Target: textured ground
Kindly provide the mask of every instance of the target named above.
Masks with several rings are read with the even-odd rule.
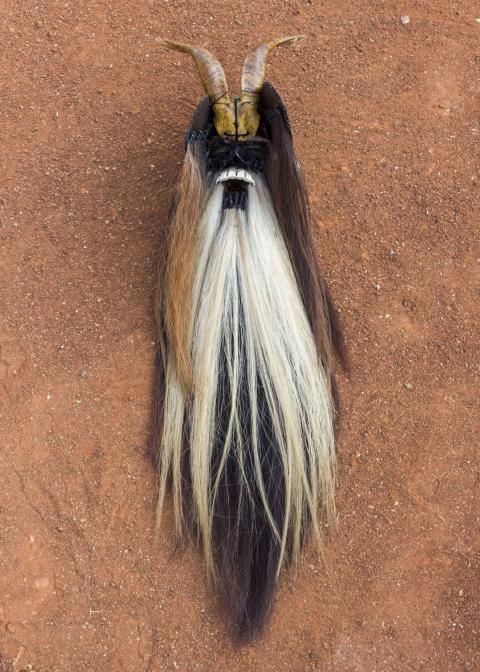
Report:
[[[480,58],[480,7],[474,1],[392,0],[221,2],[167,0],[3,1],[0,10],[0,147],[0,670],[47,672],[227,671],[278,672],[464,671],[480,669],[478,389]],[[193,66],[186,57],[159,49],[153,41],[157,34],[208,46],[221,55],[231,80],[238,81],[244,53],[264,38],[301,31],[310,39],[271,58],[270,77],[289,106],[297,148],[309,184],[319,255],[342,315],[353,363],[352,376],[340,378],[346,416],[339,446],[338,527],[328,544],[324,567],[310,550],[294,583],[284,578],[272,623],[263,641],[242,651],[231,648],[212,598],[205,592],[201,563],[194,552],[173,558],[170,524],[156,545],[153,540],[155,478],[144,454],[152,374],[152,286],[159,234],[182,156],[183,133],[201,90]]]

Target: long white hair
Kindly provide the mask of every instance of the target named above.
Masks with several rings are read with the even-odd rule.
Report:
[[[166,354],[163,417],[159,454],[160,491],[157,511],[159,524],[168,482],[172,483],[176,528],[181,538],[192,522],[205,556],[208,576],[226,597],[240,632],[254,627],[260,601],[269,602],[261,593],[259,579],[252,576],[252,567],[244,566],[246,546],[273,576],[268,578],[266,591],[272,590],[282,567],[296,563],[307,528],[311,526],[318,541],[321,537],[317,516],[319,509],[327,521],[334,516],[334,414],[331,387],[320,358],[288,250],[264,178],[255,175],[255,186],[248,186],[247,209],[222,209],[224,185],[212,183],[206,190],[199,219],[191,291],[187,349],[191,354],[192,389],[182,384],[173,352]]]

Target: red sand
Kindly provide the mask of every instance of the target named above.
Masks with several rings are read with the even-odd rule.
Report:
[[[0,97],[0,393],[1,478],[0,523],[0,670],[119,672],[200,671],[239,672],[462,671],[479,669],[479,470],[478,461],[479,267],[480,9],[476,2],[381,1],[223,3],[140,0],[45,1],[30,3],[2,0],[1,16]],[[160,231],[183,152],[183,135],[201,90],[192,62],[155,46],[156,34],[203,44],[221,55],[231,80],[238,82],[244,54],[261,40],[286,33],[307,33],[308,40],[271,58],[270,77],[289,106],[296,144],[309,184],[320,258],[342,316],[354,366],[351,378],[340,377],[345,419],[339,447],[338,525],[327,546],[325,567],[310,549],[295,581],[283,580],[272,622],[263,640],[241,651],[231,647],[213,599],[204,590],[202,565],[196,552],[173,558],[170,523],[158,544],[153,543],[155,478],[144,454],[152,374],[152,288]],[[402,26],[400,14],[410,15],[410,24]]]

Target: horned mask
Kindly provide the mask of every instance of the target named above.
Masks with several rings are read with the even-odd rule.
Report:
[[[159,251],[158,290],[155,307],[158,334],[151,446],[159,469],[158,525],[167,491],[171,487],[178,540],[194,539],[202,551],[208,577],[223,605],[227,625],[237,642],[248,642],[260,633],[270,613],[281,570],[295,567],[310,531],[320,545],[323,539],[321,522],[334,521],[334,427],[339,405],[333,365],[333,352],[346,364],[346,354],[337,315],[317,260],[305,185],[295,152],[287,110],[279,94],[265,78],[268,55],[280,45],[299,41],[302,35],[267,41],[247,55],[243,67],[240,95],[231,96],[221,63],[204,48],[158,39],[161,45],[193,56],[206,94],[195,109],[186,137],[185,154]]]
[[[223,68],[217,58],[207,50],[199,47],[175,42],[161,38],[157,38],[157,43],[174,50],[190,54],[193,58],[198,69],[205,92],[208,96],[214,115],[214,125],[219,136],[224,136],[237,140],[248,140],[256,136],[260,122],[260,117],[258,109],[259,95],[265,80],[267,61],[269,54],[281,45],[296,42],[305,38],[301,35],[274,39],[261,45],[247,55],[243,65],[240,96],[231,96]]]

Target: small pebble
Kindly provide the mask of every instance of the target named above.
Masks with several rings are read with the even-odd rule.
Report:
[[[14,633],[16,629],[14,624],[12,623],[8,623],[6,626],[7,631],[11,633]]]
[[[407,25],[410,21],[410,17],[407,15],[401,15],[400,17],[400,21],[402,24],[403,25]]]
[[[50,581],[48,577],[43,577],[35,580],[34,585],[37,590],[43,590],[49,587],[50,583]]]
[[[405,383],[405,388],[409,390],[413,390],[414,388],[413,384],[409,383]]]
[[[88,372],[86,370],[82,370],[81,372],[80,370],[80,376],[83,380],[84,379],[88,377]]]
[[[458,591],[458,594],[461,598],[463,595],[463,589],[461,589]]]

